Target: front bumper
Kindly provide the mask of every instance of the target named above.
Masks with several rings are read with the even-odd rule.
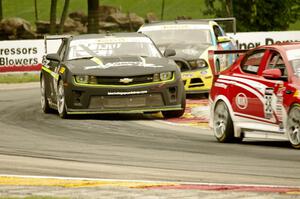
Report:
[[[184,83],[184,87],[187,94],[206,93],[207,93],[210,91],[212,84],[212,78],[213,80],[211,73],[207,73],[203,74],[203,71],[200,70],[196,71],[182,72],[182,78]]]
[[[111,113],[141,113],[176,110],[181,110],[182,100],[185,94],[183,84],[180,78],[174,81],[166,83],[157,83],[149,85],[139,85],[135,86],[133,85],[116,87],[118,86],[104,86],[90,85],[86,86],[77,84],[73,82],[65,85],[65,94],[67,110],[68,114],[78,114]]]

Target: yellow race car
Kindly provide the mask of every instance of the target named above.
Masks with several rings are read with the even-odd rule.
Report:
[[[177,21],[160,22],[148,24],[144,24],[138,31],[148,35],[155,43],[161,52],[164,53],[166,49],[173,49],[176,51],[176,55],[172,57],[181,70],[182,78],[184,82],[185,88],[187,94],[202,93],[209,93],[212,83],[213,76],[208,60],[208,50],[231,50],[236,49],[234,41],[226,35],[223,29],[213,20],[175,20]],[[233,56],[229,57],[225,55],[216,55],[214,60],[217,70],[227,67],[233,62],[234,58]]]

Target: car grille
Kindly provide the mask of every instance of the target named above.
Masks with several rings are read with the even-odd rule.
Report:
[[[97,84],[110,85],[131,85],[135,84],[148,83],[153,82],[153,74],[149,75],[134,76],[130,77],[97,77]]]
[[[151,107],[156,107],[163,106],[164,104],[161,94],[146,94],[142,95],[138,95],[118,96],[92,96],[90,100],[89,108],[93,109],[100,108],[129,108]]]
[[[204,86],[204,84],[202,80],[203,79],[197,78],[192,78],[190,81],[190,83],[189,88],[198,87]]]

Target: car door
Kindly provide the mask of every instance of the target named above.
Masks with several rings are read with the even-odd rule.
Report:
[[[274,131],[274,129],[279,130],[277,127],[282,127],[282,111],[283,107],[282,104],[283,98],[282,89],[284,86],[284,82],[280,78],[272,79],[276,76],[266,76],[264,72],[271,67],[279,66],[283,62],[278,62],[280,55],[275,56],[274,52],[262,49],[261,50],[255,51],[251,54],[245,57],[240,66],[241,70],[241,74],[234,74],[235,83],[233,83],[232,101],[232,106],[236,116],[242,121],[254,124],[248,128],[254,128],[260,124],[264,124],[265,126],[260,128],[267,128],[262,130],[270,130]],[[276,127],[273,129],[268,129],[267,126],[271,126]]]
[[[269,56],[264,69],[260,72],[264,80],[263,81],[267,86],[265,94],[265,118],[269,118],[274,120],[276,124],[278,124],[281,130],[283,127],[283,119],[285,112],[284,104],[288,104],[284,100],[289,98],[285,96],[292,94],[289,89],[290,89],[289,82],[289,69],[285,63],[287,63],[284,58],[284,56],[278,51],[274,49],[269,51]],[[278,72],[278,76],[274,77],[271,73],[275,70],[279,71]]]
[[[264,113],[263,109],[264,105],[264,96],[263,96],[265,85],[261,81],[263,80],[259,74],[260,72],[260,68],[264,67],[266,60],[267,52],[263,49],[259,49],[261,50],[254,51],[249,54],[247,54],[241,62],[240,70],[233,73],[229,79],[231,80],[230,89],[229,93],[233,110],[236,116],[241,118],[264,119]]]

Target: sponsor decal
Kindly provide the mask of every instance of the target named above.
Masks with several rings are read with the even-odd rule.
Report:
[[[129,66],[133,66],[150,67],[164,67],[164,66],[152,64],[151,63],[137,62],[112,62],[110,63],[102,64],[102,63],[98,65],[92,66],[87,66],[84,68],[85,70],[96,69],[105,69],[113,67]]]
[[[192,78],[194,75],[195,74],[189,73],[183,73],[181,74],[182,78]]]
[[[88,39],[76,40],[72,41],[70,47],[76,46],[78,45],[92,44],[96,45],[99,44],[109,44],[126,43],[130,42],[141,43],[152,43],[151,40],[145,37],[120,37],[109,36],[99,39]]]
[[[108,95],[129,95],[142,94],[146,94],[149,92],[145,90],[143,91],[136,91],[122,92],[108,92]]]
[[[243,93],[238,93],[236,97],[236,103],[239,109],[246,109],[248,106],[248,101],[247,96]]]
[[[59,70],[59,73],[63,74],[65,71],[65,67],[61,67]]]
[[[266,88],[265,91],[265,101],[264,106],[265,114],[265,118],[269,119],[272,118],[273,114],[272,103],[272,96],[274,92],[274,89],[272,88]]]
[[[91,60],[95,62],[95,63],[99,65],[90,66],[86,66],[84,69],[86,70],[93,69],[105,69],[113,67],[130,66],[134,66],[149,67],[153,67],[157,68],[160,67],[164,67],[164,66],[152,64],[153,63],[146,63],[145,59],[141,57],[141,61],[128,61],[114,62],[110,62],[105,64],[104,65],[102,61],[97,58],[92,58]]]

